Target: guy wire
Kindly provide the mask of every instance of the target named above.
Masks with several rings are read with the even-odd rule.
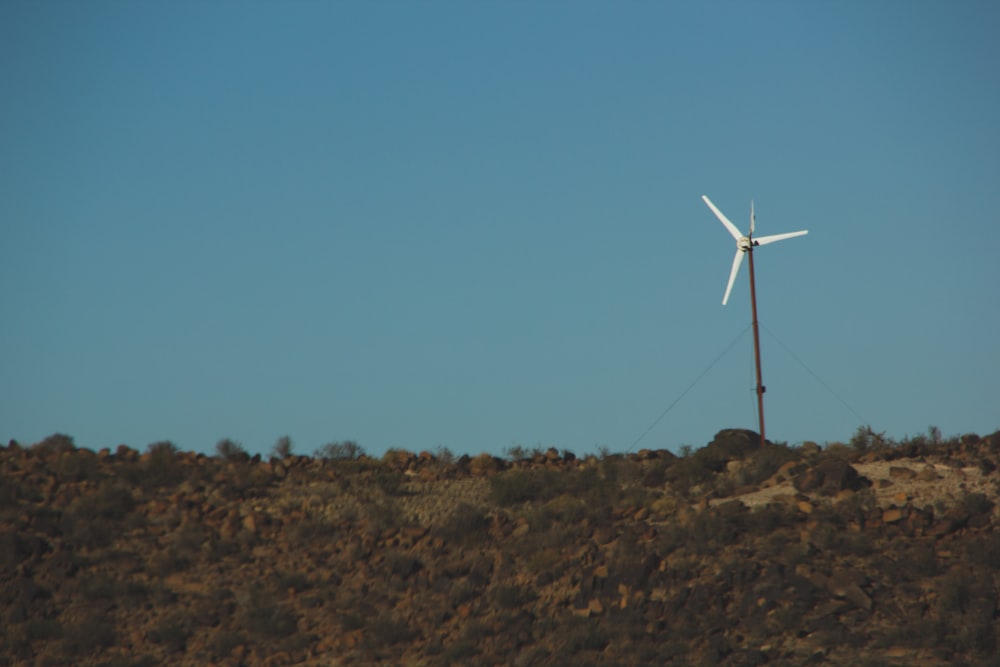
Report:
[[[870,422],[862,416],[838,394],[821,378],[813,371],[786,345],[780,340],[762,323],[758,322],[761,328],[762,328],[803,368],[835,398],[860,420],[860,423],[869,424]]]
[[[751,326],[749,323],[718,356],[695,379],[673,402],[668,405],[650,425],[630,446],[625,453],[631,452],[639,442],[643,440],[649,433],[692,388],[727,354],[743,336]]]

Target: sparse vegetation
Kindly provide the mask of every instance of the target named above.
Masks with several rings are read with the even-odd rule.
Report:
[[[297,630],[297,620],[293,612],[285,606],[278,603],[272,593],[253,583],[238,596],[236,617],[239,624],[250,636],[278,639],[294,634]]]
[[[285,435],[278,438],[272,450],[271,454],[272,458],[281,459],[287,459],[293,454],[293,442],[289,436]]]
[[[138,466],[131,469],[132,477],[148,490],[173,485],[179,483],[184,475],[183,465],[179,459],[177,447],[171,441],[159,441],[148,446],[145,460],[141,460]]]
[[[228,438],[223,438],[217,442],[216,448],[216,452],[223,460],[231,462],[243,462],[249,459],[247,452],[240,443]]]
[[[434,456],[438,463],[443,466],[450,466],[455,462],[455,454],[447,447],[438,447],[435,451]]]
[[[343,441],[333,442],[327,443],[318,449],[315,454],[317,458],[336,461],[347,461],[356,460],[365,455],[364,449],[356,442],[352,440],[345,440]]]
[[[900,651],[927,664],[989,664],[997,650],[1000,544],[995,485],[979,471],[997,469],[1000,436],[946,438],[935,432],[896,442],[863,426],[849,445],[803,448],[760,443],[747,431],[723,430],[707,446],[679,457],[664,451],[577,457],[567,450],[509,451],[504,458],[393,450],[371,459],[352,441],[326,444],[311,460],[276,444],[270,463],[262,464],[235,443],[219,446],[214,457],[181,452],[169,442],[154,443],[141,455],[125,446],[95,455],[61,434],[29,447],[0,447],[0,593],[5,601],[0,628],[0,665],[255,664],[264,658],[289,664],[337,659],[359,664],[709,664],[728,666],[774,664],[899,664]],[[845,470],[876,460],[903,468],[876,483],[855,484]],[[922,498],[902,481],[950,477],[956,480],[949,493]],[[783,483],[768,502],[747,504],[742,500]]]
[[[489,520],[484,511],[464,502],[458,505],[448,516],[445,520],[435,526],[435,534],[450,542],[467,545],[481,543],[486,536],[489,526]]]

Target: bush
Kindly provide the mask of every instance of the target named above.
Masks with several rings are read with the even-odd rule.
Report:
[[[365,507],[367,516],[373,527],[381,531],[394,528],[399,528],[406,524],[405,518],[399,505],[387,496],[380,501],[368,502]]]
[[[575,619],[568,624],[563,633],[565,643],[564,647],[567,654],[572,655],[582,651],[603,651],[610,641],[610,636],[598,623],[589,619]]]
[[[536,597],[530,590],[524,587],[516,585],[498,586],[492,590],[491,595],[493,601],[500,609],[515,609],[531,603]]]
[[[345,440],[338,442],[330,442],[317,449],[315,455],[316,457],[328,460],[356,460],[365,455],[364,449],[356,442],[352,440]]]
[[[516,444],[503,450],[505,457],[509,460],[513,462],[529,460],[544,453],[541,447],[537,446],[530,449],[518,444]]]
[[[373,481],[376,488],[386,496],[394,496],[398,494],[403,482],[403,474],[396,470],[379,469],[374,472]]]
[[[365,627],[365,620],[363,616],[357,613],[351,612],[343,612],[339,618],[341,627],[344,632],[349,632],[361,629]]]
[[[37,443],[31,446],[31,451],[42,456],[49,456],[61,453],[71,452],[76,449],[74,439],[68,435],[58,433],[49,436]]]
[[[479,648],[475,643],[464,639],[460,639],[449,645],[442,654],[446,664],[462,664],[479,653]]]
[[[459,504],[443,523],[434,528],[434,533],[447,541],[467,545],[483,541],[487,537],[490,520],[483,511],[465,502]]]
[[[16,566],[28,559],[40,558],[44,553],[51,551],[51,546],[44,540],[36,536],[10,529],[1,529],[0,534],[0,571],[13,571]]]
[[[495,501],[502,506],[509,506],[529,501],[538,501],[544,499],[552,488],[554,480],[550,471],[542,470],[510,470],[489,478],[492,495]]]
[[[1000,563],[1000,532],[993,531],[988,533],[981,533],[970,536],[966,546],[966,552],[970,561],[975,565],[988,569],[996,567],[996,563]]]
[[[119,522],[133,510],[134,502],[130,493],[119,487],[104,486],[94,493],[81,496],[72,502],[62,517],[61,524],[63,533],[72,544],[89,548],[103,547],[110,544],[113,533],[120,532],[115,524]]]
[[[253,586],[244,592],[239,601],[238,619],[243,628],[252,635],[263,636],[269,639],[276,639],[286,637],[297,632],[297,619],[293,612],[283,606],[277,604],[272,595],[258,587]]]
[[[763,448],[759,449],[751,455],[745,466],[740,471],[740,482],[745,485],[756,485],[766,480],[776,473],[781,466],[788,462],[801,459],[801,452],[783,445],[769,444]]]
[[[175,458],[179,450],[173,442],[169,441],[158,441],[147,445],[147,453],[152,458],[159,462]]]
[[[208,643],[208,648],[214,658],[227,658],[235,648],[246,643],[245,638],[238,633],[224,630],[212,633]]]
[[[56,468],[56,472],[61,482],[77,482],[97,479],[99,475],[99,462],[96,455],[91,450],[76,450],[67,452],[59,458]]]
[[[434,455],[439,465],[445,466],[449,466],[453,464],[455,460],[455,455],[448,447],[438,447],[435,451]]]
[[[61,638],[63,635],[63,628],[57,620],[53,619],[29,619],[24,625],[24,630],[27,637],[30,641],[46,641]]]
[[[170,613],[158,622],[155,629],[151,631],[149,637],[150,641],[164,646],[167,653],[172,654],[184,651],[187,640],[193,633],[192,627],[194,620],[190,614],[178,610]]]
[[[160,441],[150,444],[147,448],[147,457],[141,469],[141,476],[137,481],[145,488],[149,489],[177,484],[184,479],[183,465],[178,455],[178,448],[171,441]]]
[[[117,486],[106,486],[99,487],[96,492],[81,496],[71,505],[71,509],[75,516],[84,519],[95,519],[102,518],[116,520],[122,519],[134,510],[134,500],[128,490]]]
[[[112,621],[107,618],[101,613],[92,613],[85,616],[81,621],[64,627],[62,646],[64,654],[70,657],[77,658],[114,645],[116,637]]]
[[[247,461],[249,457],[246,451],[241,444],[228,438],[223,438],[216,443],[216,453],[223,459],[230,462],[238,462]]]
[[[336,537],[334,527],[329,521],[313,516],[309,516],[295,522],[287,533],[291,544],[299,548],[310,548],[318,541],[327,541]]]
[[[888,448],[891,443],[885,436],[885,432],[876,433],[869,424],[858,427],[850,440],[850,444],[857,452],[876,451],[882,451]]]
[[[392,551],[386,555],[384,563],[390,574],[405,579],[410,577],[420,571],[424,566],[420,559],[408,553],[400,551]]]
[[[489,478],[493,501],[502,506],[510,506],[526,502],[543,503],[563,495],[569,496],[587,504],[587,515],[597,515],[609,509],[616,500],[625,500],[640,503],[646,499],[645,490],[640,487],[641,475],[614,457],[601,461],[600,468],[590,467],[578,470],[566,470],[558,471],[546,469],[526,470],[515,469],[502,472]],[[636,484],[632,484],[623,477],[636,477]],[[628,497],[626,492],[631,493],[634,497]]]
[[[488,453],[483,453],[473,458],[470,464],[470,468],[473,474],[479,476],[487,475],[496,472],[499,467],[497,460]]]
[[[172,573],[186,570],[204,557],[211,557],[214,550],[220,549],[220,545],[211,541],[207,532],[201,525],[193,523],[184,523],[168,537],[164,548],[155,551],[149,560],[149,570],[159,576],[164,576]]]
[[[5,475],[0,477],[0,509],[12,509],[18,507],[18,500],[24,495],[24,490],[22,484],[17,480]]]
[[[369,624],[367,638],[374,647],[379,648],[411,641],[416,634],[405,621],[392,614],[386,613],[380,615]]]
[[[391,469],[401,470],[405,469],[414,458],[413,454],[403,449],[395,448],[389,448],[384,454],[381,462]]]
[[[276,575],[276,585],[281,590],[286,590],[291,589],[297,592],[301,592],[312,587],[312,583],[306,574],[299,572],[281,572]]]
[[[683,496],[689,495],[694,487],[707,481],[713,477],[716,471],[714,462],[705,456],[689,455],[677,460],[675,464],[664,471],[664,477],[671,485],[676,492]]]
[[[292,454],[293,450],[293,443],[289,436],[285,435],[278,438],[272,450],[271,454],[272,458],[283,459],[289,458]]]
[[[965,492],[958,500],[957,506],[963,511],[973,516],[980,514],[988,514],[992,509],[993,503],[985,494],[976,492]]]

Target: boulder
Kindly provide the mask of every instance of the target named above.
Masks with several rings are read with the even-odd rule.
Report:
[[[715,472],[721,472],[729,461],[745,459],[760,449],[760,435],[753,431],[744,429],[725,429],[718,432],[710,443],[703,448],[695,452],[694,456],[702,461]]]
[[[902,466],[890,466],[889,473],[890,478],[906,480],[912,479],[916,477],[918,473],[910,468]]]
[[[851,570],[840,569],[833,572],[828,580],[827,587],[830,593],[838,597],[847,599],[861,609],[872,610],[872,600],[860,587],[867,582],[867,578],[861,573]]]
[[[842,459],[828,459],[822,461],[798,474],[793,480],[793,484],[796,490],[802,493],[814,492],[826,496],[835,496],[843,490],[852,490],[856,491],[871,485],[870,481],[860,475],[855,468]]]

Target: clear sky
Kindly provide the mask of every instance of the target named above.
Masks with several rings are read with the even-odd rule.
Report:
[[[760,248],[756,256],[768,437],[780,441],[846,441],[862,422],[895,437],[924,433],[931,424],[947,435],[1000,429],[1000,3],[989,1],[775,2],[428,2],[0,1],[0,438],[30,443],[59,431],[90,448],[171,440],[183,449],[211,452],[223,436],[263,454],[284,434],[305,454],[330,441],[352,439],[376,456],[391,447],[499,454],[513,445],[567,448],[577,453],[638,448],[700,447],[724,427],[756,427],[748,278],[745,265],[727,306],[720,305],[736,244],[699,198],[705,193],[744,230],[753,198],[759,236],[808,228],[809,235]]]

